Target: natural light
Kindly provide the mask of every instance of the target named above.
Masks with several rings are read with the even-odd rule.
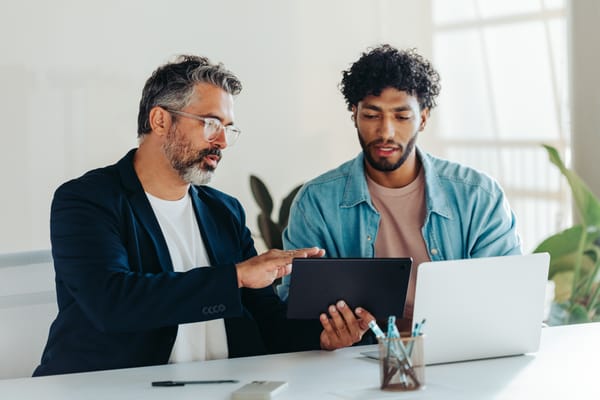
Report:
[[[440,96],[435,135],[441,156],[461,162],[487,172],[500,181],[518,218],[519,229],[523,239],[523,250],[528,252],[534,249],[543,238],[571,222],[568,189],[549,161],[541,143],[554,145],[564,157],[569,151],[569,137],[566,34],[566,8],[564,0],[512,0],[508,1],[476,0],[463,0],[457,1],[433,0],[434,33],[434,61],[441,74],[443,89]]]

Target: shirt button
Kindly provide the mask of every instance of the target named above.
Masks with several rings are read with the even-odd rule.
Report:
[[[431,253],[432,255],[436,255],[438,254],[438,250],[436,248],[432,248],[434,249],[431,249]]]
[[[367,241],[371,241],[372,239],[372,238],[369,234],[367,237]]]

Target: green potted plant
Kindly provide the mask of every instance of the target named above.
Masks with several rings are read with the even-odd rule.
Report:
[[[273,200],[267,187],[261,179],[254,175],[250,175],[250,185],[253,196],[260,209],[260,212],[257,218],[258,228],[264,242],[268,249],[283,249],[282,236],[283,231],[287,225],[289,216],[290,209],[292,202],[302,185],[296,187],[282,200],[278,215],[278,220],[274,221],[271,216],[273,212]]]
[[[547,238],[541,242],[534,252],[548,252],[551,256],[549,278],[555,282],[555,298],[549,320],[549,325],[555,325],[596,321],[600,321],[600,286],[599,282],[600,276],[598,272],[600,267],[600,202],[580,177],[573,171],[565,166],[557,150],[551,146],[543,145],[548,153],[550,161],[557,166],[562,174],[567,180],[571,189],[574,203],[578,212],[579,223]]]

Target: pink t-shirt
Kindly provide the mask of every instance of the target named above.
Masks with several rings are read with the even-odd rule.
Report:
[[[404,318],[412,319],[416,281],[416,266],[425,261],[429,261],[430,259],[422,233],[422,228],[426,214],[425,189],[425,177],[422,167],[417,178],[409,184],[401,188],[389,188],[379,185],[367,176],[367,184],[374,205],[381,217],[375,244],[375,257],[413,257],[413,262],[404,311]]]

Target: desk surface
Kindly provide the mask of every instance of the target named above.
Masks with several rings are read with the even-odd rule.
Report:
[[[377,362],[361,356],[359,352],[376,348],[372,346],[350,348],[332,352],[316,351],[203,362],[198,362],[45,377],[0,380],[0,398],[5,399],[160,399],[165,400],[188,399],[229,399],[231,392],[249,381],[258,380],[281,380],[289,382],[289,387],[275,398],[276,400],[299,399],[559,399],[600,399],[600,376],[598,370],[600,351],[600,323],[543,328],[540,351],[534,354],[485,360],[430,366],[426,369],[427,388],[418,392],[405,393],[383,392],[378,389],[379,371]],[[164,380],[191,380],[196,379],[239,379],[239,384],[189,385],[182,387],[151,387],[151,381]]]

